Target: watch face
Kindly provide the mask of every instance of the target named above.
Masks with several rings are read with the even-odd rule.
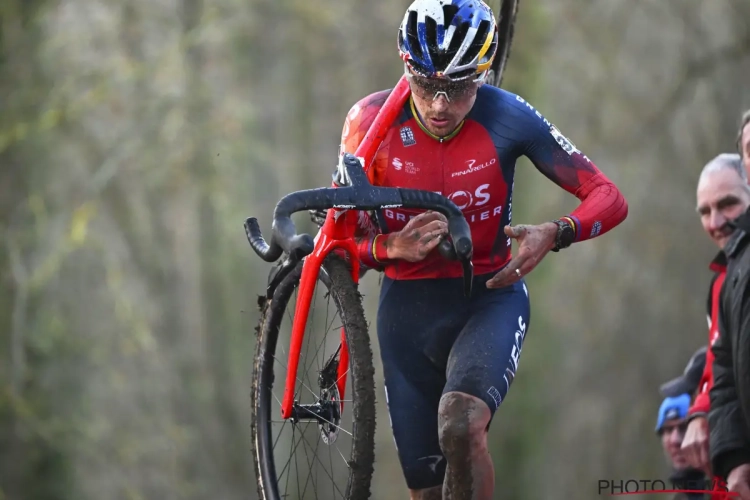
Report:
[[[559,228],[558,235],[558,243],[559,247],[563,248],[567,247],[571,245],[575,237],[575,233],[571,226],[565,220],[560,220],[555,223],[557,223]]]
[[[563,230],[561,239],[564,244],[569,245],[572,243],[575,237],[575,234],[573,230],[570,226],[566,224]]]

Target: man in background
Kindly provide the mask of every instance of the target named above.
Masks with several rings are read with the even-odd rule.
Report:
[[[689,413],[702,378],[706,362],[707,346],[702,346],[691,357],[681,375],[661,385],[660,390],[666,397],[661,406],[658,415],[656,432],[661,437],[662,447],[671,464],[673,471],[669,479],[675,489],[688,489],[699,490],[708,489],[710,475],[706,475],[707,471],[692,465],[683,445],[689,419]],[[704,494],[678,494],[675,499],[693,500],[706,498]]]
[[[730,222],[746,211],[750,204],[750,192],[747,173],[738,154],[720,154],[705,166],[699,178],[697,193],[697,209],[703,229],[720,250],[709,266],[714,273],[710,284],[707,302],[708,345],[712,347],[719,337],[719,297],[726,274],[726,258],[723,250],[734,230]],[[715,481],[720,482],[723,478],[715,476],[710,464],[708,415],[710,408],[709,392],[713,385],[713,351],[709,348],[704,354],[704,369],[697,386],[698,391],[688,413],[688,426],[682,447],[691,466],[713,475]],[[673,395],[684,391],[684,387],[675,386],[671,388],[661,388],[664,395]],[[740,127],[740,139],[744,132]],[[694,372],[690,377],[696,377]]]
[[[750,110],[747,110],[742,116],[737,138],[737,145],[738,151],[742,158],[745,170],[750,177]]]
[[[725,477],[730,491],[740,493],[741,500],[750,500],[750,300],[748,275],[750,271],[750,214],[747,210],[750,188],[745,183],[744,190],[738,188],[722,216],[727,218],[732,222],[727,224],[726,241],[723,251],[726,261],[726,279],[719,298],[719,335],[711,350],[714,356],[713,369],[714,383],[709,392],[710,406],[708,425],[710,432],[710,457],[712,469],[717,476]],[[748,134],[746,123],[740,135],[740,144],[745,145],[744,137]]]
[[[681,447],[687,425],[687,416],[691,398],[687,392],[674,397],[667,397],[660,406],[657,420],[656,431],[660,438],[664,452],[673,470],[669,478],[669,488],[688,490],[702,490],[706,488],[706,476],[703,471],[690,467],[684,452]],[[705,500],[705,493],[680,493],[675,496],[673,500]]]
[[[691,357],[682,375],[664,384],[660,388],[662,395],[669,397],[675,397],[687,393],[691,398],[691,403],[687,414],[685,439],[681,442],[683,453],[690,466],[710,473],[708,453],[708,439],[707,416],[709,409],[709,400],[708,391],[712,383],[711,370],[712,355],[708,351],[708,346],[702,346]],[[714,338],[718,331],[718,323],[710,312],[719,307],[717,298],[724,278],[723,270],[715,269],[716,273],[712,279],[709,301],[709,314],[708,319],[710,340]]]

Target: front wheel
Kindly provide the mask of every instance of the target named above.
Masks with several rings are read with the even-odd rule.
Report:
[[[313,296],[300,357],[295,390],[293,416],[287,420],[281,419],[281,403],[285,385],[293,315],[302,268],[302,262],[279,284],[271,300],[260,298],[261,316],[259,325],[251,394],[252,412],[252,444],[259,495],[262,500],[303,499],[369,499],[374,457],[375,411],[374,371],[369,337],[360,295],[343,260],[333,254],[324,261]],[[343,400],[337,388],[337,370],[340,359],[340,333],[343,326],[350,357]]]

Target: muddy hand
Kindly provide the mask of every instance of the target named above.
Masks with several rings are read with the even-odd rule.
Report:
[[[438,212],[427,211],[411,219],[401,231],[389,234],[386,244],[389,259],[402,259],[411,262],[417,262],[423,260],[440,242],[442,237],[448,235],[448,225],[446,217]]]
[[[516,240],[519,245],[518,252],[505,267],[486,283],[487,288],[503,288],[511,285],[530,273],[554,246],[557,230],[557,226],[553,223],[549,222],[539,225],[529,225],[505,226],[504,231],[507,236]]]

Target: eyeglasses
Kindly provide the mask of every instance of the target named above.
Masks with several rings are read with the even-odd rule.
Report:
[[[437,100],[440,95],[444,96],[448,102],[461,100],[470,97],[475,94],[479,87],[478,82],[482,81],[483,77],[461,81],[454,81],[431,78],[426,78],[415,75],[407,70],[406,75],[410,82],[414,84],[411,88],[413,93],[422,99],[429,101]]]

